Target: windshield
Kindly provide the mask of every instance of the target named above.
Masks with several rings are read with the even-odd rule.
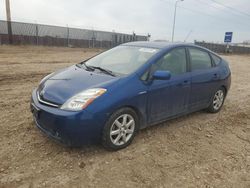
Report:
[[[126,75],[131,73],[138,69],[139,67],[149,60],[152,56],[158,52],[158,49],[141,47],[127,46],[119,46],[114,48],[92,58],[88,60],[85,64],[90,67],[100,67],[104,69],[112,72],[118,74]]]

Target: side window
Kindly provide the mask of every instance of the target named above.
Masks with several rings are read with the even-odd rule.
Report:
[[[216,65],[217,65],[221,62],[221,58],[220,58],[217,56],[213,54],[211,54],[213,60]]]
[[[178,48],[171,51],[164,56],[157,62],[154,65],[153,69],[156,70],[165,70],[170,71],[172,75],[176,75],[181,74],[186,72],[187,68],[186,53],[185,48]]]
[[[208,69],[212,67],[211,59],[208,53],[204,51],[194,48],[189,48],[190,56],[191,60],[191,64],[192,70]]]

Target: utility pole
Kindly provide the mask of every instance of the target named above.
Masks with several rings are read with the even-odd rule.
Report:
[[[7,22],[8,34],[9,44],[12,44],[13,42],[12,33],[11,18],[10,4],[9,0],[5,0],[6,6],[6,12]]]
[[[176,16],[177,4],[178,2],[185,1],[183,0],[176,0],[175,5],[174,18],[173,24],[172,35],[172,41],[173,43],[174,39],[175,25]]]

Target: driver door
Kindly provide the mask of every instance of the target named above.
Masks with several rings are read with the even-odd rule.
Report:
[[[153,75],[153,73],[158,70],[163,70],[170,71],[172,77],[168,80],[160,80],[154,79],[149,86],[148,91],[148,101],[147,105],[148,113],[148,122],[152,123],[163,120],[182,113],[186,112],[188,108],[188,103],[191,86],[191,75],[188,69],[187,57],[185,48],[181,47],[182,48],[176,48],[172,50],[166,54],[158,61],[154,65],[153,63],[151,71]]]

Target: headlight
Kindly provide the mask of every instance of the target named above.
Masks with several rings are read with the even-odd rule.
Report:
[[[85,108],[97,98],[102,95],[106,92],[106,89],[102,88],[92,88],[94,89],[89,89],[77,94],[66,101],[61,107],[61,109],[66,110],[75,111],[79,111],[84,109]]]

